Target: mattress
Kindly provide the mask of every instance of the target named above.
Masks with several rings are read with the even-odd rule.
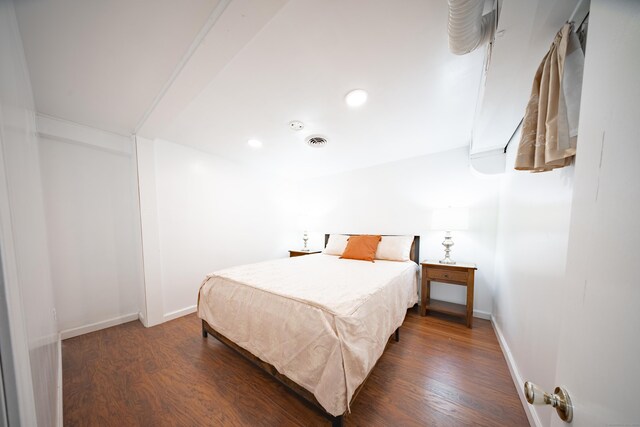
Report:
[[[412,261],[400,262],[378,260],[374,263],[344,259],[323,253],[227,268],[208,275],[200,289],[198,309],[198,316],[224,336],[276,368],[279,372],[311,392],[328,413],[338,416],[348,411],[351,398],[356,389],[365,379],[383,352],[389,337],[403,322],[407,309],[418,301],[417,288],[418,265]]]

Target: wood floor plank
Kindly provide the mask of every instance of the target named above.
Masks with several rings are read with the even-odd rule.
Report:
[[[63,410],[65,426],[189,426],[212,425],[237,426],[326,426],[330,424],[319,412],[255,366],[213,338],[201,338],[199,319],[193,314],[148,329],[136,321],[63,341]],[[527,426],[528,422],[490,322],[475,318],[473,330],[445,315],[419,317],[417,308],[408,311],[399,343],[390,343],[344,421],[347,426],[397,425],[408,426]]]

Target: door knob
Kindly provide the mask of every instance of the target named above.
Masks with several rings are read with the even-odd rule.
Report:
[[[524,385],[524,392],[528,403],[535,405],[548,404],[555,408],[560,418],[565,422],[570,423],[573,417],[573,407],[568,392],[563,387],[556,387],[553,394],[548,394],[537,385],[528,381]]]

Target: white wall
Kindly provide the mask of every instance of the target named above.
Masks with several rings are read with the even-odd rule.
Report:
[[[156,310],[158,305],[162,305],[163,320],[168,320],[195,310],[198,289],[206,274],[225,267],[288,256],[292,219],[291,186],[284,181],[266,176],[216,156],[170,142],[157,140],[152,143],[139,138],[145,149],[138,149],[138,158],[141,187],[144,238],[145,268],[149,267],[160,273],[147,278],[146,293],[152,295],[154,307],[147,300],[147,311]],[[151,171],[145,156],[153,156],[155,168]],[[151,326],[161,319],[149,319]],[[163,289],[159,299],[157,292],[158,288]],[[155,190],[155,198],[147,193]],[[156,202],[155,216],[153,206]]]
[[[38,116],[38,128],[40,139],[40,157],[54,289],[59,325],[63,339],[138,318],[141,309],[142,279],[142,268],[137,187],[133,142],[130,138],[51,118]]]
[[[494,325],[501,334],[519,377],[519,391],[524,380],[533,380],[547,390],[554,389],[555,371],[559,331],[557,323],[561,302],[558,296],[564,282],[570,220],[574,166],[550,172],[535,174],[513,170],[520,134],[518,130],[509,146],[507,157],[507,169],[501,181],[496,261],[495,288],[493,308]],[[548,425],[555,414],[548,406],[531,407],[543,425]]]
[[[4,306],[0,310],[8,315],[8,323],[1,323],[3,377],[8,393],[9,425],[40,426],[54,425],[58,420],[59,362],[59,342],[55,317],[41,187],[37,140],[30,83],[12,1],[0,0],[0,247],[4,285],[0,301]]]
[[[454,260],[477,263],[478,269],[476,277],[474,309],[477,315],[488,317],[492,310],[492,286],[494,271],[494,258],[498,199],[499,177],[479,175],[469,167],[468,150],[463,148],[324,177],[302,181],[299,186],[299,205],[308,215],[312,234],[311,247],[323,248],[323,233],[358,233],[409,234],[421,236],[421,259],[441,259],[444,253],[442,244],[444,233],[430,229],[432,211],[437,208],[453,206],[469,208],[469,230],[453,233],[454,244],[452,255]],[[461,303],[465,301],[465,288],[451,285],[433,284],[432,290],[434,298]]]

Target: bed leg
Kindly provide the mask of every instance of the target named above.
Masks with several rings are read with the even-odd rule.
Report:
[[[395,332],[395,336],[394,337],[396,342],[399,342],[400,338],[400,334],[399,327],[398,327]]]
[[[343,427],[343,415],[335,417],[332,417],[332,427]]]
[[[208,334],[205,328],[204,324],[204,320],[203,319],[202,328],[202,336],[203,338],[207,338]]]

